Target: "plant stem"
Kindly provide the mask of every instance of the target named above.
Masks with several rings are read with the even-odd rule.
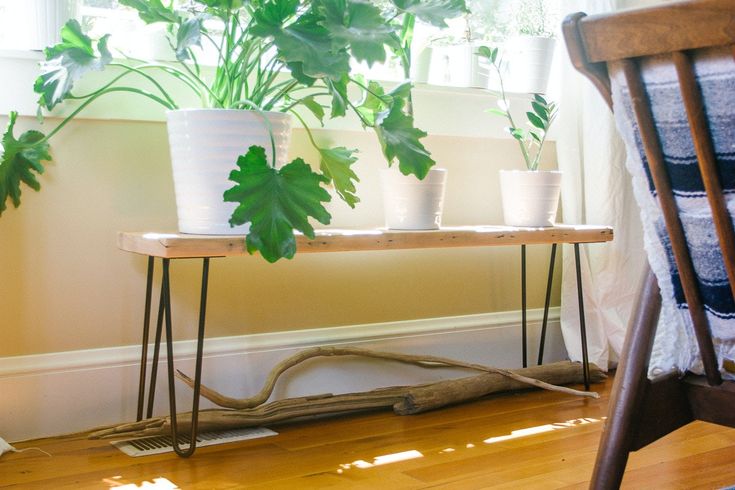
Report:
[[[494,62],[492,62],[493,67],[496,69],[501,91],[501,96],[505,106],[504,109],[512,130],[518,129],[513,120],[510,110],[510,106],[508,102],[499,66]],[[529,170],[534,170],[527,150],[525,146],[521,140],[512,135],[513,137],[518,143],[525,161],[526,165]]]
[[[38,141],[39,144],[47,141],[62,129],[66,124],[95,100],[103,95],[115,92],[132,92],[149,98],[162,105],[171,111],[174,107],[170,106],[166,101],[148,92],[138,89],[122,87],[113,87],[107,89],[103,92],[99,92],[92,95],[70,114],[64,118],[62,122],[47,135],[43,139]]]

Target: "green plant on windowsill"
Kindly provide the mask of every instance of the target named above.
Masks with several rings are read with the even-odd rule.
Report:
[[[503,81],[499,49],[483,46],[478,49],[477,55],[483,57],[489,62],[496,72],[500,88],[498,94],[498,108],[489,108],[486,112],[505,118],[510,125],[505,128],[511,136],[517,141],[524,159],[527,169],[533,171],[537,171],[540,163],[541,152],[546,141],[549,129],[557,115],[557,107],[555,103],[549,101],[540,94],[533,94],[533,99],[530,103],[532,109],[526,113],[529,128],[518,127],[510,111],[510,104]]]
[[[386,49],[400,49],[395,20],[402,16],[413,16],[436,23],[465,11],[463,0],[391,0],[391,13],[362,0],[193,0],[181,9],[160,0],[120,0],[120,4],[136,9],[143,23],[165,25],[177,63],[157,63],[129,58],[114,60],[105,35],[96,41],[87,36],[76,21],[69,21],[62,30],[62,42],[45,50],[46,59],[33,89],[39,94],[39,113],[72,100],[78,106],[46,135],[34,129],[14,137],[17,114],[12,112],[2,140],[3,151],[0,160],[0,214],[9,200],[16,208],[20,203],[22,183],[37,190],[41,187],[36,175],[44,171],[43,161],[50,161],[49,140],[91,103],[107,94],[124,92],[139,95],[171,111],[180,106],[159,81],[165,75],[182,83],[202,101],[202,107],[291,113],[303,124],[321,159],[316,169],[298,158],[280,168],[275,168],[275,143],[271,162],[267,162],[263,147],[252,147],[234,163],[230,178],[236,184],[222,197],[239,205],[230,219],[232,226],[250,222],[246,245],[251,253],[257,250],[270,262],[295,255],[295,229],[312,238],[314,234],[309,218],[326,225],[332,218],[322,204],[331,199],[324,187],[331,184],[339,196],[352,208],[359,200],[356,195],[355,150],[342,147],[329,148],[318,145],[303,117],[306,110],[318,119],[342,117],[352,110],[364,125],[375,130],[388,163],[397,160],[402,171],[423,178],[434,162],[420,140],[427,134],[415,127],[410,109],[410,84],[403,84],[387,94],[378,84],[350,74],[350,58],[372,64],[386,60]],[[103,70],[113,66],[119,73],[99,87],[83,95],[73,91],[76,83],[90,72]],[[198,48],[204,43],[211,44],[218,54],[213,76],[207,76],[197,61]],[[353,101],[348,94],[350,86],[361,95]],[[133,79],[147,83],[147,89],[127,82]]]

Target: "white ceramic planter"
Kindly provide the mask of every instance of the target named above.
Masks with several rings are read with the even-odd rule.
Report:
[[[270,112],[262,114],[252,111],[217,109],[185,109],[167,112],[167,118],[177,209],[179,231],[183,233],[200,234],[246,234],[250,228],[248,224],[231,228],[228,222],[237,204],[223,202],[223,193],[235,184],[227,179],[231,171],[235,169],[238,156],[246,153],[251,145],[264,146],[269,163],[271,158],[271,142],[264,120],[264,115],[270,121],[276,142],[277,166],[283,165],[286,161],[291,131],[290,115]]]
[[[500,182],[504,220],[506,225],[510,226],[533,227],[548,227],[554,225],[559,201],[561,182],[561,171],[538,171],[500,170]]]
[[[407,230],[423,230],[436,229],[440,228],[446,183],[447,169],[432,168],[423,180],[419,180],[414,175],[404,176],[396,167],[381,170],[381,179],[386,227],[390,229]]]
[[[428,76],[428,83],[436,85],[464,87],[487,88],[489,82],[490,66],[486,60],[476,55],[478,46],[473,44],[461,44],[463,45],[435,46],[431,48],[431,58]]]
[[[555,39],[550,38],[527,36],[520,36],[507,41],[504,48],[505,71],[504,76],[504,82],[506,89],[523,93],[545,93],[547,87],[551,65],[554,53]]]

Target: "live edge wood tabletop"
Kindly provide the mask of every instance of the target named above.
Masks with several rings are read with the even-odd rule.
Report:
[[[590,243],[607,242],[613,240],[613,228],[604,226],[582,225],[560,225],[544,228],[525,228],[490,225],[445,227],[437,230],[407,231],[380,229],[317,229],[315,239],[310,239],[303,235],[297,235],[297,253],[308,253],[435,248],[502,246],[565,243]],[[160,258],[193,258],[239,256],[248,254],[244,247],[243,236],[203,235],[151,232],[119,232],[118,237],[118,247],[122,250]]]

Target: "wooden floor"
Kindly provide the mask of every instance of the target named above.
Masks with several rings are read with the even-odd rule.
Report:
[[[0,489],[164,488],[201,489],[245,488],[264,489],[340,488],[391,489],[435,488],[458,489],[495,488],[586,488],[591,473],[611,383],[596,387],[603,395],[600,400],[584,400],[551,392],[532,392],[502,396],[421,415],[398,417],[386,411],[277,427],[278,436],[199,449],[191,459],[181,459],[169,454],[135,458],[126,456],[105,442],[88,441],[81,437],[57,438],[17,444],[17,448],[40,447],[53,456],[49,457],[35,451],[0,456]],[[735,485],[735,430],[696,422],[632,455],[623,488],[720,488]]]

